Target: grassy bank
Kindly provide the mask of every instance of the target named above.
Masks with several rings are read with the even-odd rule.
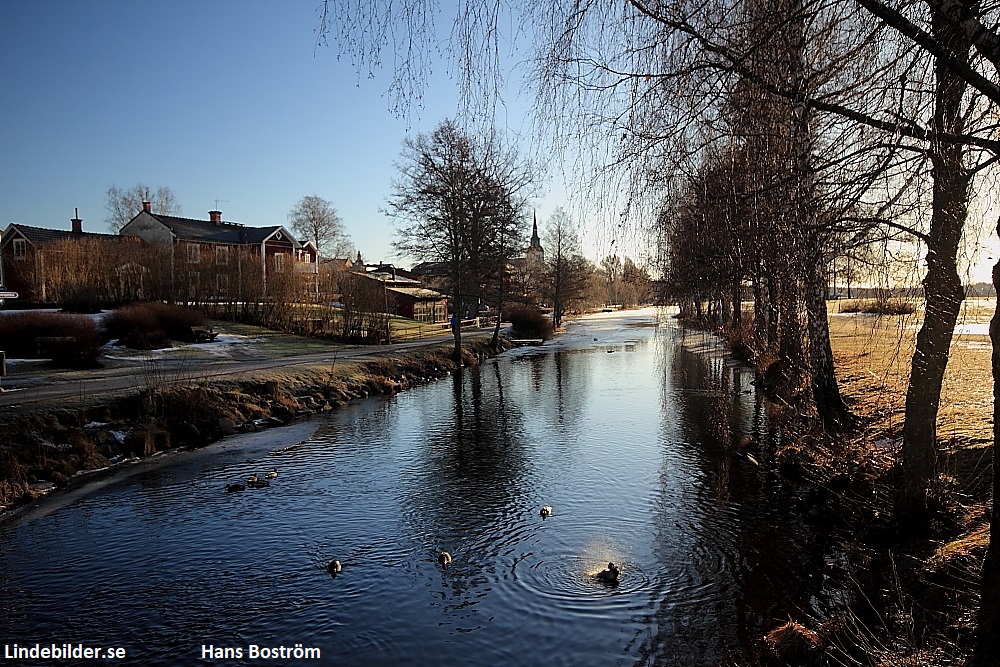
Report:
[[[773,412],[781,427],[781,441],[774,452],[761,452],[762,464],[775,470],[792,492],[791,501],[815,529],[835,536],[836,553],[828,554],[826,571],[816,573],[828,591],[846,591],[851,604],[828,604],[824,615],[812,616],[806,609],[793,625],[776,625],[775,633],[762,641],[767,656],[781,655],[776,664],[815,665],[875,665],[883,667],[963,665],[974,647],[981,567],[987,545],[991,509],[992,403],[991,348],[986,327],[996,301],[972,298],[966,303],[952,344],[938,418],[940,486],[935,490],[929,522],[916,528],[896,519],[894,503],[901,483],[900,464],[905,398],[915,340],[923,314],[919,302],[890,314],[872,314],[831,301],[831,339],[841,391],[859,423],[855,431],[835,438],[824,432],[814,417],[776,406]]]
[[[460,366],[451,356],[453,346],[449,343],[366,359],[247,373],[237,380],[155,385],[129,397],[66,408],[51,407],[7,415],[0,439],[0,505],[8,510],[34,500],[54,489],[74,486],[133,461],[172,449],[201,447],[238,432],[247,432],[338,409],[350,400],[392,393],[448,375]],[[488,338],[472,338],[466,340],[462,365],[475,365],[489,354]]]

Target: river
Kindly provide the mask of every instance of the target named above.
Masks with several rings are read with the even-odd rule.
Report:
[[[570,323],[566,333],[538,348],[518,348],[482,365],[389,398],[362,400],[321,419],[308,440],[276,449],[232,448],[136,474],[53,510],[0,529],[0,651],[49,644],[125,648],[131,664],[252,664],[250,646],[291,649],[293,656],[266,664],[381,665],[680,665],[696,667],[750,662],[763,633],[789,616],[810,612],[814,586],[794,573],[816,568],[817,553],[777,480],[738,452],[741,435],[766,441],[766,416],[752,386],[750,370],[727,358],[711,336],[684,330],[649,310],[591,316]],[[279,473],[268,488],[226,494],[223,486],[276,468]],[[623,577],[617,586],[604,585],[592,576],[610,561],[620,564]],[[294,648],[319,649],[320,658],[295,658]],[[338,577],[325,572],[334,557],[344,564]],[[436,562],[441,551],[449,551],[454,561],[445,568]],[[539,516],[544,505],[553,506],[552,517]]]

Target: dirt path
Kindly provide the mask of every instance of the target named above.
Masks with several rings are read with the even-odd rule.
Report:
[[[417,341],[374,347],[333,348],[329,351],[288,356],[258,355],[247,360],[245,352],[238,358],[226,358],[214,361],[160,358],[142,361],[130,366],[84,371],[33,373],[29,370],[13,373],[2,380],[0,396],[0,414],[5,410],[37,407],[42,404],[65,402],[76,404],[91,404],[110,397],[128,394],[150,385],[179,384],[197,384],[215,379],[240,379],[258,372],[301,366],[318,366],[357,362],[414,349],[437,345],[451,341],[453,336],[449,333]],[[490,329],[464,332],[465,336],[482,336]]]

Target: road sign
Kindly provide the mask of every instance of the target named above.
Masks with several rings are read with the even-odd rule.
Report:
[[[20,295],[16,292],[0,292],[0,299],[15,299]]]

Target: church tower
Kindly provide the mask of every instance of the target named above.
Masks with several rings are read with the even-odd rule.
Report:
[[[534,267],[541,267],[544,263],[544,251],[541,245],[537,227],[537,214],[533,212],[533,230],[529,247],[526,252],[526,257],[529,270]]]

